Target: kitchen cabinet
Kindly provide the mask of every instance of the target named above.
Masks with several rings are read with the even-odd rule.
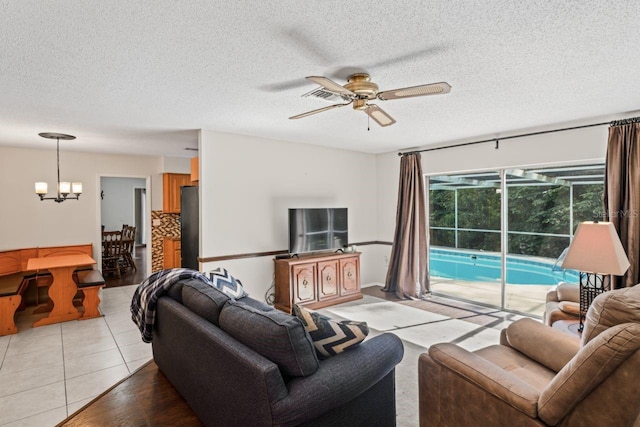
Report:
[[[165,237],[163,245],[163,269],[177,268],[181,268],[181,239],[178,237]]]
[[[191,178],[190,174],[183,174],[165,173],[163,176],[163,211],[166,213],[180,213],[180,188],[183,186],[191,186]]]

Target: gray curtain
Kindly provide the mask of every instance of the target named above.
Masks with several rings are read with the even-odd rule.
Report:
[[[613,277],[613,289],[638,285],[640,268],[640,124],[636,118],[631,120],[614,123],[609,129],[609,136],[605,169],[604,201],[604,208],[607,219],[612,222],[617,230],[631,265],[626,274],[621,277]]]
[[[424,190],[424,181],[421,164],[421,157],[419,153],[403,155],[401,159],[396,226],[387,275],[383,291],[390,292],[395,292],[398,297],[403,298],[421,297],[430,290],[427,267],[427,235]]]

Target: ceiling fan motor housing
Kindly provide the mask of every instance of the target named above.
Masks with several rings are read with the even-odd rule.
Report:
[[[343,86],[357,95],[357,99],[353,102],[353,108],[357,110],[362,110],[367,109],[366,100],[375,99],[379,89],[378,85],[370,81],[370,75],[363,73],[359,73],[349,76],[348,82]]]

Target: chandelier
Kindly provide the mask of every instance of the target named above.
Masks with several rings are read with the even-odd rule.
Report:
[[[44,132],[46,133],[39,133],[39,136],[49,139],[56,139],[57,143],[57,197],[45,197],[48,191],[48,184],[45,182],[35,182],[35,193],[39,196],[41,201],[46,200],[52,200],[58,203],[60,203],[66,200],[78,200],[80,195],[82,192],[82,182],[76,182],[73,183],[60,181],[59,152],[59,140],[71,140],[75,139],[75,136],[57,133]],[[73,194],[76,196],[69,196],[69,194]]]

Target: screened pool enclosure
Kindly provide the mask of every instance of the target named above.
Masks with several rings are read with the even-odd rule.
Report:
[[[582,166],[516,169],[428,177],[429,232],[430,255],[429,266],[432,290],[437,293],[527,314],[543,315],[546,291],[561,281],[578,282],[577,272],[562,270],[559,266],[563,251],[568,247],[574,232],[580,221],[602,220],[602,199],[604,175],[604,164]]]

